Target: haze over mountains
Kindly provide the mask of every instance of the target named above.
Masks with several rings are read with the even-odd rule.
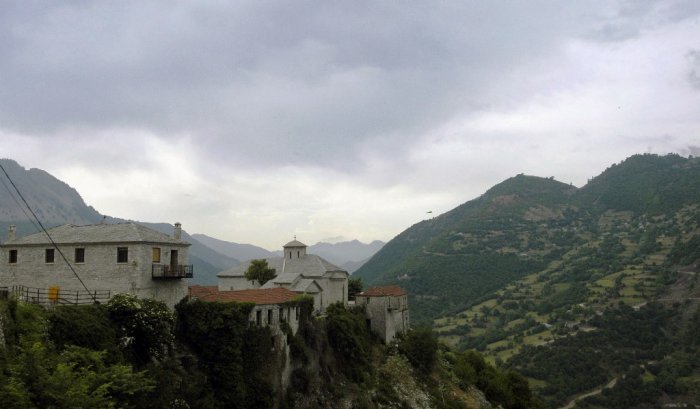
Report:
[[[634,407],[633,402],[655,402],[662,395],[674,402],[693,402],[694,396],[700,397],[700,360],[700,346],[695,335],[700,329],[700,168],[700,157],[635,155],[605,170],[580,188],[548,178],[519,174],[498,184],[479,197],[431,219],[413,225],[386,244],[377,241],[367,244],[351,241],[310,245],[310,251],[352,271],[349,265],[371,257],[354,275],[363,279],[365,285],[398,284],[409,290],[412,322],[431,324],[441,340],[459,349],[476,349],[498,364],[524,373],[550,406],[559,408],[586,391],[598,392],[585,400],[588,408]],[[26,170],[10,160],[2,162],[34,208],[39,209],[47,224],[99,222],[103,216],[83,202],[78,192],[41,170]],[[279,253],[251,245],[227,242],[203,234],[183,235],[192,245],[190,254],[199,283],[216,283],[215,274],[246,259],[272,257]],[[34,228],[11,197],[0,195],[0,229],[14,222],[24,234]],[[170,235],[174,227],[166,223],[143,223]],[[605,394],[600,393],[606,385],[611,385]]]
[[[104,218],[107,223],[117,223],[127,221],[120,218],[102,215],[92,207],[87,205],[76,190],[43,170],[37,169],[26,169],[11,159],[0,159],[2,165],[46,228],[66,223],[79,224],[92,224],[101,222]],[[191,243],[189,256],[196,273],[193,282],[199,284],[217,284],[216,273],[235,266],[248,259],[272,257],[279,253],[252,245],[227,242],[201,234],[188,234],[184,225],[183,239]],[[321,243],[310,246],[310,252],[319,255],[352,272],[378,250],[384,244],[378,240],[366,245],[355,240],[333,244]],[[5,186],[0,186],[4,193],[0,195],[0,237],[5,237],[9,225],[16,224],[19,237],[38,231],[38,226],[31,220],[31,214],[23,211],[23,204],[4,175],[0,175],[0,180]],[[166,234],[172,234],[174,226],[168,223],[137,222]]]
[[[333,243],[321,242],[308,246],[308,253],[318,255],[338,266],[344,268],[351,273],[353,272],[379,250],[384,244],[384,242],[377,240],[367,244],[362,243],[357,240],[343,241]],[[229,257],[244,261],[244,260],[268,258],[282,255],[282,246],[286,243],[280,243],[280,249],[272,251],[253,245],[230,242],[218,239],[202,234],[193,234],[193,238],[220,253]]]

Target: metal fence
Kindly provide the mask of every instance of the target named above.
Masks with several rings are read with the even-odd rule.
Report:
[[[109,290],[86,291],[76,290],[67,290],[56,287],[52,287],[47,289],[21,286],[14,286],[10,287],[6,287],[6,293],[14,295],[19,300],[30,303],[42,305],[79,305],[99,303],[105,303],[110,299],[111,295]],[[2,292],[2,287],[0,287],[0,295]]]

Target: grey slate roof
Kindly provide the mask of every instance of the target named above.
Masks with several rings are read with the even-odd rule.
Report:
[[[190,244],[133,222],[115,224],[100,224],[79,226],[68,224],[48,229],[48,232],[56,244],[87,244],[110,243],[155,243],[185,246],[189,246]],[[2,243],[3,246],[44,245],[51,243],[43,232],[33,234],[13,240],[9,240]]]
[[[291,247],[307,247],[305,244],[295,239],[296,240],[291,241],[283,246],[284,248]]]
[[[299,275],[303,278],[308,278],[321,277],[330,272],[348,273],[341,268],[336,266],[319,256],[310,254],[300,258],[288,259],[281,257],[266,258],[269,267],[275,269],[277,276],[270,281],[274,283],[287,284],[291,284]],[[250,260],[231,269],[218,273],[217,277],[240,277],[245,275],[245,271],[249,268]]]
[[[301,279],[293,285],[290,289],[297,292],[316,293],[322,291],[321,287],[317,284],[315,280],[311,279]]]

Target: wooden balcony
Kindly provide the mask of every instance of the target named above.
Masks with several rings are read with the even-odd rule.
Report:
[[[193,278],[193,265],[179,265],[173,266],[165,264],[152,264],[152,279],[157,280],[166,280],[188,278]]]

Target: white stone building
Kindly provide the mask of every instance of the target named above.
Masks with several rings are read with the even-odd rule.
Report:
[[[217,286],[201,286],[195,285],[190,287],[190,299],[208,302],[228,302],[251,303],[255,304],[249,315],[249,321],[259,326],[268,327],[272,335],[274,351],[283,356],[279,382],[284,391],[288,387],[291,375],[292,369],[288,339],[288,331],[284,325],[288,325],[292,335],[297,333],[301,317],[300,305],[297,301],[298,293],[281,287],[262,289],[254,289],[219,291]]]
[[[270,327],[274,334],[281,330],[281,322],[287,323],[290,327],[295,335],[299,326],[300,310],[294,301],[299,294],[284,288],[254,289],[231,291],[219,291],[216,286],[202,286],[194,285],[189,287],[189,299],[213,302],[228,302],[251,303],[256,304],[249,316],[249,320],[257,325]]]
[[[336,266],[319,256],[306,253],[307,246],[296,239],[283,246],[283,257],[267,258],[268,267],[275,269],[276,276],[261,286],[256,281],[250,281],[245,278],[245,273],[250,264],[250,260],[231,269],[218,274],[218,288],[222,291],[254,289],[259,288],[265,289],[282,287],[299,294],[308,294],[314,298],[314,309],[318,312],[323,312],[331,304],[337,302],[348,303],[348,272]]]
[[[376,287],[370,288],[356,295],[356,305],[364,307],[368,326],[382,338],[387,343],[393,340],[397,334],[406,332],[409,328],[409,314],[407,297],[407,293],[400,286],[386,286],[384,287]]]
[[[188,263],[188,248],[190,244],[181,239],[181,225],[176,223],[173,237],[164,234],[135,223],[103,224],[81,226],[64,225],[47,230],[57,249],[43,232],[16,239],[15,226],[10,227],[8,240],[0,244],[2,255],[0,262],[0,286],[21,286],[41,289],[58,288],[59,302],[61,291],[84,291],[84,287],[70,268],[68,262],[90,291],[109,291],[111,295],[119,293],[128,293],[145,298],[153,298],[164,301],[170,308],[187,295],[188,284],[186,279],[193,276],[193,268]]]

